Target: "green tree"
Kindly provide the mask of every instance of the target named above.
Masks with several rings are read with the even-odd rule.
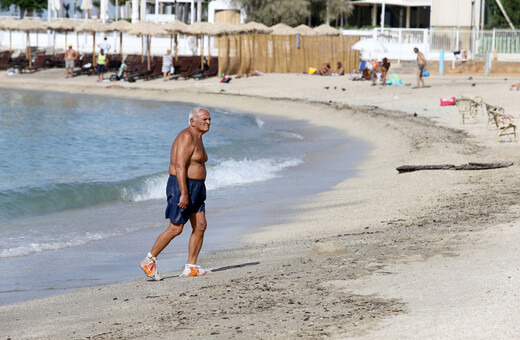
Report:
[[[349,0],[311,0],[310,8],[312,15],[315,19],[315,24],[318,25],[322,23],[327,23],[330,25],[338,26],[342,26],[346,18],[353,12],[353,7]]]
[[[488,23],[485,28],[511,28],[495,0],[491,0],[486,3],[488,3]],[[520,1],[516,0],[500,0],[508,16],[516,29],[520,27]]]
[[[31,13],[36,12],[40,15],[47,6],[47,0],[0,0],[0,7],[4,10],[8,10],[11,5],[14,5],[19,8],[20,18],[24,18],[26,13]]]
[[[309,7],[309,0],[233,0],[234,3],[244,9],[247,15],[248,21],[255,21],[270,26],[282,22],[288,25],[293,26],[303,23],[305,23],[310,14]]]

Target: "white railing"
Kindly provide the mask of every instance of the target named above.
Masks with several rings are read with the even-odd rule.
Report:
[[[442,49],[445,53],[445,60],[452,60],[456,59],[452,52],[468,50],[472,59],[484,60],[488,52],[496,53],[498,60],[520,61],[520,30],[511,30],[501,29],[481,31],[464,29],[448,29],[434,28],[430,29],[380,28],[375,28],[371,30],[341,30],[343,35],[359,36],[363,39],[368,38],[377,38],[386,48],[388,52],[381,52],[377,54],[377,60],[385,57],[396,60],[414,60],[417,56],[412,52],[415,46],[424,53],[429,60],[438,60]]]

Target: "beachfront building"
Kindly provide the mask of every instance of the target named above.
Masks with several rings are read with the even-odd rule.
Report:
[[[353,13],[347,20],[348,25],[360,28],[365,27],[371,27],[382,26],[398,28],[428,28],[430,24],[432,5],[433,0],[355,0],[351,2],[354,7]]]

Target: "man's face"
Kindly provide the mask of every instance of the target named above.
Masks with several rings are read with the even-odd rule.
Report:
[[[414,53],[418,53],[418,49],[414,49]]]
[[[211,118],[209,112],[205,111],[200,111],[196,117],[196,119],[192,120],[193,124],[193,126],[203,133],[209,131],[211,123]]]

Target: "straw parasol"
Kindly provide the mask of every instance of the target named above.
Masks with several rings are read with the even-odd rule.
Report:
[[[300,25],[294,28],[300,35],[317,35],[318,33],[308,26],[303,24]]]
[[[108,26],[108,31],[118,31],[120,34],[120,53],[122,59],[123,57],[123,33],[127,31],[127,30],[131,24],[128,21],[124,20],[119,20],[112,23]]]
[[[272,32],[272,28],[270,28],[263,24],[252,21],[243,25],[243,27],[247,29],[248,32],[252,33],[267,34]]]
[[[175,36],[175,50],[174,48],[175,54],[175,61],[178,61],[178,34],[186,32],[189,26],[180,21],[176,20],[173,21],[169,22],[164,25],[164,29],[170,36],[170,50],[172,50],[172,44],[173,36]]]
[[[142,37],[147,36],[147,42],[148,70],[152,69],[151,68],[151,58],[150,54],[151,44],[151,36],[163,36],[167,33],[164,29],[163,25],[158,24],[151,22],[139,21],[130,25],[126,31],[126,33],[131,35],[142,36]]]
[[[271,34],[276,35],[295,35],[299,33],[298,31],[291,27],[285,24],[281,23],[280,23],[271,27],[272,31],[271,30]]]
[[[26,32],[27,36],[26,40],[27,46],[26,45],[27,53],[27,58],[29,62],[29,67],[32,67],[32,62],[30,45],[29,36],[30,32],[36,32],[43,31],[47,29],[46,25],[39,19],[30,19],[26,18],[17,22],[16,27],[15,25],[15,30],[22,31]]]
[[[97,20],[88,20],[90,21],[86,21],[82,24],[75,28],[76,33],[77,32],[92,33],[93,37],[93,66],[95,67],[97,63],[96,61],[95,54],[95,36],[96,32],[105,32],[108,30],[108,26]]]
[[[337,36],[341,34],[342,33],[338,30],[326,24],[323,24],[313,29],[319,35],[333,36]]]
[[[12,52],[12,29],[13,31],[16,27],[18,22],[19,21],[14,19],[8,18],[10,19],[4,19],[0,20],[0,29],[9,31],[9,51]]]
[[[185,33],[191,35],[200,36],[201,40],[201,70],[203,70],[204,64],[203,66],[204,48],[204,35],[213,36],[217,36],[218,32],[217,28],[214,23],[204,22],[196,22],[188,26],[188,27]],[[210,59],[210,49],[208,43],[208,64]]]
[[[46,25],[49,29],[54,31],[53,38],[53,56],[55,53],[55,32],[59,31],[64,32],[65,32],[65,49],[67,49],[67,36],[68,32],[74,31],[75,27],[79,25],[79,22],[77,21],[72,20],[68,19],[59,19],[57,20],[53,20],[49,21]]]

